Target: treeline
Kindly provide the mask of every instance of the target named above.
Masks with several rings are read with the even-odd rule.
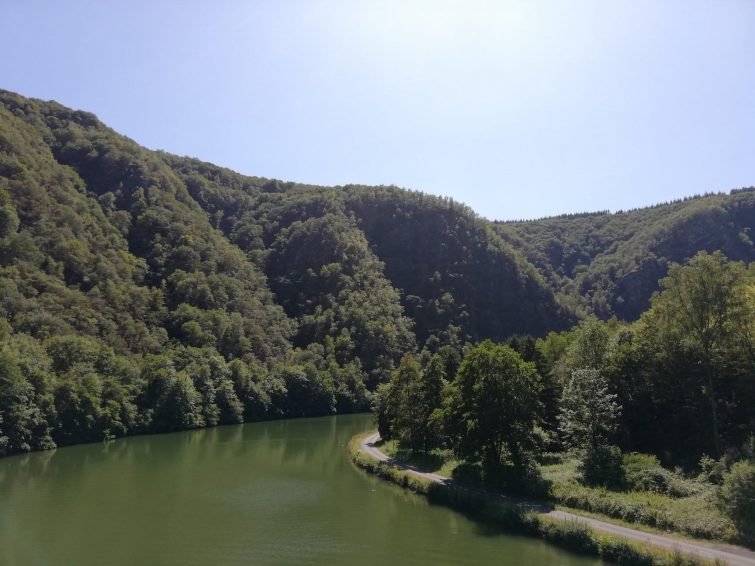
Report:
[[[8,386],[0,389],[2,455],[141,432],[157,432],[249,420],[367,410],[377,384],[386,382],[403,353],[415,351],[417,341],[458,351],[465,340],[566,327],[575,317],[561,308],[535,272],[469,209],[451,200],[389,188],[352,187],[329,189],[247,177],[199,161],[148,151],[102,125],[93,115],[4,92],[0,94],[0,270],[3,370]],[[65,362],[59,361],[62,341],[70,351]]]
[[[513,339],[504,345],[488,341],[466,349],[457,372],[445,372],[442,358],[426,351],[418,357],[406,356],[388,384],[380,388],[376,408],[379,430],[383,439],[395,439],[406,448],[425,452],[438,447],[448,448],[487,483],[510,490],[531,493],[543,488],[535,464],[547,452],[571,451],[579,456],[583,483],[618,489],[662,489],[653,482],[664,481],[661,468],[630,478],[628,466],[639,461],[622,455],[631,452],[656,454],[668,467],[680,466],[726,486],[720,493],[727,510],[746,536],[755,535],[755,508],[752,501],[755,473],[755,267],[728,261],[722,253],[699,253],[687,265],[673,265],[649,308],[635,324],[589,319],[568,332],[552,333],[541,339]]]
[[[220,218],[213,224],[192,194],[202,191],[203,178],[184,179],[161,158],[102,126],[93,116],[5,93],[0,108],[0,366],[0,455],[141,432],[155,432],[287,416],[320,415],[368,409],[370,396],[368,388],[387,378],[400,354],[415,347],[410,322],[403,315],[397,292],[383,277],[381,264],[370,251],[363,237],[345,215],[309,218],[255,249],[257,225],[237,226],[238,246],[220,231]]]
[[[566,330],[590,313],[628,312],[650,294],[667,267],[667,259],[647,260],[647,247],[641,247],[642,279],[634,300],[613,291],[637,277],[631,262],[593,290],[584,264],[603,274],[601,254],[627,238],[629,225],[606,224],[598,238],[589,218],[575,224],[527,224],[527,232],[514,225],[495,226],[454,200],[391,187],[319,187],[246,176],[196,160],[147,150],[104,126],[94,115],[0,91],[0,349],[7,387],[0,388],[2,454],[135,433],[182,429],[228,422],[365,410],[371,405],[376,387],[387,382],[404,354],[425,350],[441,356],[447,377],[455,374],[465,344]],[[751,224],[750,193],[736,194],[720,203],[728,222],[709,222],[677,256],[717,245],[736,259],[753,259],[744,235],[738,252],[726,243]],[[631,223],[662,229],[661,209],[649,221]]]
[[[437,410],[445,410],[436,393],[425,394],[422,388],[438,389],[437,381],[458,387],[458,376],[466,377],[471,363],[484,353],[491,356],[485,370],[474,371],[475,379],[492,379],[513,371],[526,375],[526,391],[537,392],[537,402],[531,407],[538,417],[527,428],[538,435],[540,449],[558,449],[569,443],[569,438],[579,436],[572,425],[564,425],[565,411],[576,414],[604,410],[602,419],[591,413],[588,420],[604,430],[593,429],[587,435],[593,448],[603,444],[609,439],[624,450],[655,453],[669,464],[694,465],[704,455],[719,457],[746,444],[755,431],[755,263],[748,269],[741,263],[728,261],[723,254],[702,252],[685,265],[674,265],[661,283],[662,291],[654,296],[651,308],[635,323],[589,319],[570,330],[537,338],[513,338],[505,344],[484,343],[474,348],[469,344],[450,365],[447,349],[434,354],[426,348],[418,357],[406,355],[389,383],[380,389],[379,420],[387,437],[397,437],[413,448],[431,447],[444,440]],[[492,358],[504,356],[508,370],[498,372],[491,369],[504,367]],[[417,417],[422,424],[402,425],[409,414]],[[570,408],[571,401],[592,406]],[[489,403],[496,396],[491,393],[482,397]],[[420,414],[415,410],[430,403]]]
[[[613,315],[623,320],[636,320],[649,308],[651,295],[659,290],[658,281],[665,276],[671,263],[684,263],[700,251],[723,251],[730,259],[748,262],[755,260],[755,247],[752,236],[755,231],[755,189],[740,189],[727,194],[710,194],[616,214],[578,215],[551,218],[521,223],[494,223],[499,235],[518,249],[535,265],[557,295],[560,302],[583,316],[593,315],[606,321]]]

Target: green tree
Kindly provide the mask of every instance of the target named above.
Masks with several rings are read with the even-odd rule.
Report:
[[[157,432],[166,432],[200,427],[205,425],[202,413],[202,398],[195,388],[192,379],[183,372],[177,372],[171,360],[163,356],[150,356],[142,372],[142,379],[146,384],[140,404],[145,412],[144,419],[149,430]]]
[[[623,483],[624,475],[621,451],[616,447],[608,444],[609,436],[615,431],[621,412],[621,408],[616,401],[617,395],[608,392],[608,382],[597,369],[583,369],[573,371],[563,390],[559,420],[560,429],[568,446],[579,450],[581,461],[580,466],[584,482],[591,484],[598,484],[617,487]]]
[[[402,358],[397,369],[393,372],[389,386],[382,392],[385,397],[385,408],[390,429],[391,436],[413,449],[423,449],[428,416],[422,406],[422,368],[416,357],[410,354],[405,354]]]
[[[608,352],[609,336],[607,324],[596,319],[592,318],[580,323],[571,334],[571,342],[554,367],[554,372],[562,384],[566,383],[574,370],[589,368],[603,370]]]
[[[16,232],[19,225],[19,219],[14,206],[6,191],[0,188],[0,239]]]
[[[743,535],[750,540],[755,540],[755,463],[750,461],[741,461],[734,464],[724,478],[723,484],[718,493],[718,503],[722,510],[734,520]]]
[[[608,382],[597,369],[583,369],[573,371],[563,390],[559,419],[559,427],[569,447],[590,451],[594,451],[607,442],[611,434],[615,431],[621,412],[621,408],[616,401],[617,395],[608,392]]]
[[[427,359],[423,369],[420,390],[420,404],[421,420],[424,425],[422,434],[424,451],[428,450],[437,444],[440,438],[440,429],[438,419],[433,416],[441,407],[443,391],[446,381],[445,364],[443,358],[438,354],[434,354]]]
[[[672,265],[667,277],[661,281],[662,291],[653,297],[651,309],[643,316],[646,332],[655,346],[672,350],[684,349],[687,354],[696,357],[703,376],[702,389],[708,404],[711,447],[715,456],[721,454],[721,440],[719,428],[718,403],[716,388],[727,353],[734,342],[749,342],[753,313],[751,304],[748,300],[747,273],[743,264],[729,261],[720,251],[712,254],[701,252],[686,265]]]
[[[2,419],[2,415],[0,415],[0,455],[6,454],[8,443],[8,437],[3,435],[3,431],[2,427],[3,423]]]
[[[18,366],[17,360],[8,353],[2,352],[0,356],[0,420],[2,421],[3,431],[5,450],[0,445],[0,454],[28,451],[34,447],[33,428],[39,412],[33,402],[34,391],[32,385],[25,380]]]
[[[327,382],[323,379],[324,375],[311,363],[301,365],[290,365],[283,368],[282,376],[288,395],[286,410],[287,416],[294,417],[329,415],[335,413],[335,399],[332,384]]]
[[[266,415],[271,403],[270,397],[264,390],[261,383],[267,375],[266,369],[259,364],[248,365],[237,359],[227,364],[231,380],[238,399],[243,405],[243,420],[248,421],[262,420]]]
[[[524,362],[518,354],[509,347],[485,341],[467,353],[459,369],[456,379],[448,385],[443,409],[445,430],[452,441],[455,453],[469,463],[481,462],[487,470],[495,470],[508,460],[516,468],[523,468],[527,460],[527,453],[535,447],[533,429],[539,414],[540,407],[538,399],[541,384],[533,363]]]
[[[216,390],[216,402],[220,410],[219,421],[220,424],[235,424],[243,422],[244,410],[244,406],[236,395],[233,383],[229,380],[225,380],[220,383]]]

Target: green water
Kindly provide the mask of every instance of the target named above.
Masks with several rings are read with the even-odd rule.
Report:
[[[372,428],[372,418],[367,414],[251,424],[164,435],[129,438],[105,444],[75,446],[54,451],[0,459],[0,565],[30,564],[81,565],[134,564],[218,565],[237,564],[581,564],[589,563],[536,540],[495,534],[449,509],[429,505],[426,500],[368,475],[352,466],[346,455],[345,445],[354,434]]]

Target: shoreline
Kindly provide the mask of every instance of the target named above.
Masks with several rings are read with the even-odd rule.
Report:
[[[574,552],[621,564],[702,564],[720,561],[736,566],[755,566],[755,553],[745,548],[677,538],[650,533],[555,509],[549,505],[510,498],[480,490],[474,490],[457,485],[450,478],[422,471],[387,456],[374,445],[380,438],[377,432],[368,432],[355,436],[348,445],[349,455],[354,464],[368,472],[428,497],[430,500],[499,524],[514,534],[523,534],[540,538]]]

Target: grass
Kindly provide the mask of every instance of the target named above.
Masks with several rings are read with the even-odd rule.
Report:
[[[385,454],[392,458],[414,467],[421,471],[435,473],[447,477],[452,477],[454,470],[462,463],[458,460],[456,460],[450,450],[435,449],[427,453],[417,452],[412,450],[400,448],[395,441],[381,441],[376,446]]]
[[[496,526],[507,532],[536,537],[575,553],[596,557],[616,564],[644,566],[694,566],[714,563],[674,552],[669,552],[647,545],[617,537],[598,534],[584,524],[571,521],[558,521],[526,511],[518,505],[491,498],[478,490],[473,490],[462,487],[444,485],[415,476],[406,471],[377,460],[361,451],[361,444],[366,434],[353,437],[348,446],[348,452],[353,462],[361,468],[380,477],[428,497],[431,502],[446,505],[474,518]],[[416,455],[410,454],[414,461],[404,461],[418,468],[423,466],[436,467],[432,472],[439,473],[443,467],[437,459],[418,459]],[[383,452],[392,457],[396,458],[402,453],[389,443],[379,446]]]
[[[554,503],[565,510],[586,512],[588,516],[634,527],[641,525],[645,531],[659,533],[674,533],[684,536],[734,543],[742,543],[735,525],[715,506],[713,486],[693,480],[686,479],[668,470],[658,469],[665,476],[663,488],[667,493],[659,493],[655,491],[615,491],[604,488],[586,486],[579,482],[578,463],[576,459],[565,459],[561,454],[543,459],[549,463],[539,466],[542,476],[549,486],[549,502]],[[422,471],[434,473],[464,482],[459,473],[461,462],[455,459],[450,451],[437,449],[427,454],[400,448],[395,441],[387,441],[378,447],[390,457],[413,466]],[[629,458],[630,464],[644,458],[635,455]]]
[[[693,537],[730,542],[738,542],[738,532],[731,520],[724,516],[715,505],[713,488],[700,483],[686,491],[691,495],[676,497],[651,491],[614,491],[599,487],[589,487],[580,483],[576,460],[568,460],[562,463],[540,466],[543,477],[550,485],[551,500],[571,509],[585,510],[591,513],[616,519],[632,524],[640,524],[666,532],[675,532]]]

